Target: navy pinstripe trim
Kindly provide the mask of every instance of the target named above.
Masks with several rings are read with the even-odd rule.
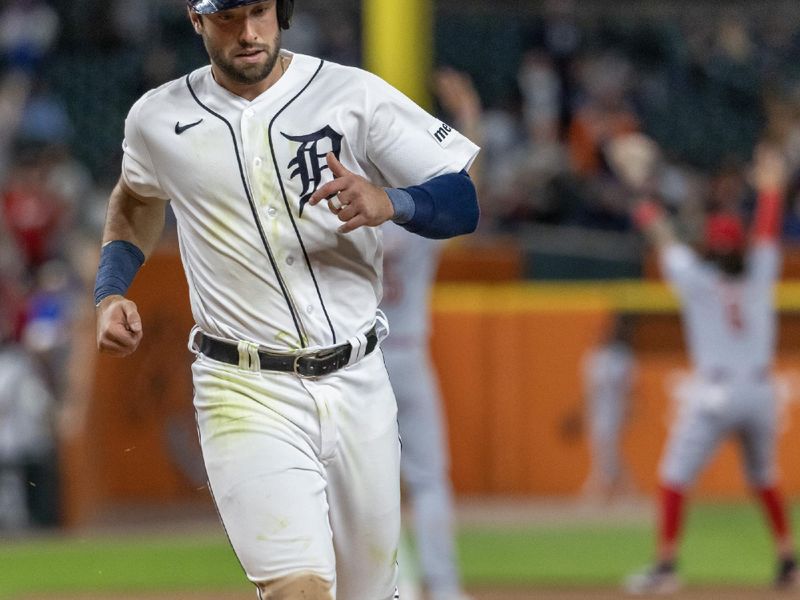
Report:
[[[299,317],[278,268],[259,218],[258,213],[247,183],[234,131],[229,121],[219,114],[215,112],[201,102],[195,93],[190,83],[189,74],[186,75],[186,84],[194,100],[205,110],[223,122],[229,130],[234,146],[235,154],[244,191],[252,212],[255,223],[269,260],[277,279],[295,325],[302,347],[307,347],[308,343],[301,326]]]
[[[333,344],[337,343],[336,333],[326,307],[313,269],[307,252],[289,204],[288,200],[274,148],[272,137],[272,128],[274,123],[278,116],[300,96],[310,85],[320,71],[324,64],[325,60],[320,60],[320,64],[304,87],[281,108],[276,113],[271,120],[268,127],[268,136],[270,143],[270,149],[276,174],[287,211],[297,238],[302,250],[305,261],[308,268],[333,338]]]

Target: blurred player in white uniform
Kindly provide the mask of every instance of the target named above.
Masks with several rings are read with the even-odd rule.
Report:
[[[420,240],[397,227],[384,226],[384,295],[381,306],[388,319],[392,333],[381,346],[398,405],[398,423],[402,446],[401,473],[409,497],[419,562],[426,585],[435,599],[460,592],[452,527],[452,503],[448,472],[447,447],[445,429],[436,377],[429,355],[429,322],[428,299],[439,261],[441,243],[435,240]],[[413,593],[401,584],[400,588],[403,599]],[[400,568],[403,573],[415,567],[401,563]]]
[[[776,318],[773,288],[780,275],[779,232],[787,174],[782,154],[765,145],[756,149],[753,173],[758,198],[749,243],[739,216],[720,212],[707,217],[703,254],[678,241],[663,210],[652,200],[641,201],[634,211],[636,221],[658,250],[662,272],[680,298],[686,342],[694,369],[693,381],[671,430],[660,468],[661,489],[659,531],[655,565],[628,579],[626,588],[633,594],[670,593],[679,589],[676,566],[687,492],[724,439],[732,436],[740,445],[746,480],[761,503],[775,541],[778,565],[774,583],[777,588],[794,587],[798,580],[794,546],[786,509],[777,485],[776,458],[777,429],[776,400],[772,370],[776,346]]]
[[[126,120],[122,177],[110,197],[96,287],[98,347],[110,355],[127,356],[138,348],[144,327],[135,303],[124,295],[144,260],[154,249],[163,228],[166,203],[172,204],[195,323],[188,345],[197,356],[192,368],[198,429],[210,490],[235,553],[261,600],[385,600],[396,598],[397,548],[400,524],[400,455],[395,400],[378,345],[389,333],[381,311],[382,247],[379,225],[389,221],[426,237],[443,238],[470,232],[477,226],[478,208],[474,186],[466,173],[479,148],[371,73],[281,49],[281,30],[289,27],[292,0],[189,0],[189,19],[205,45],[211,64],[145,94],[132,108]]]
[[[607,501],[633,490],[631,480],[621,452],[621,438],[630,410],[631,393],[635,375],[636,362],[631,345],[633,318],[629,315],[615,315],[602,342],[589,351],[584,358],[582,366],[587,420],[589,424],[591,464],[589,475],[582,490],[586,499],[592,501],[599,499]]]
[[[382,226],[384,237],[384,295],[381,305],[389,321],[392,333],[382,346],[387,367],[398,404],[398,422],[402,443],[401,466],[404,488],[409,497],[419,566],[429,600],[463,600],[454,542],[452,497],[449,475],[447,438],[438,384],[429,351],[430,321],[429,298],[438,267],[442,245],[439,241],[419,238],[396,226]],[[480,101],[467,75],[448,69],[439,69],[434,78],[437,97],[462,133],[474,141],[479,140]],[[400,590],[404,600],[413,600],[418,593],[416,564],[406,564],[400,560]],[[406,562],[414,560],[407,548],[401,547],[401,556]],[[474,163],[470,170],[471,179],[478,182]]]

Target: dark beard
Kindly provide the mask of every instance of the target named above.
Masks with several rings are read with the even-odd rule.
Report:
[[[237,83],[247,85],[255,84],[264,80],[271,72],[275,66],[280,55],[281,32],[279,29],[274,39],[273,44],[271,49],[263,48],[267,53],[267,59],[262,67],[254,66],[243,69],[236,68],[233,63],[229,61],[218,51],[210,47],[204,38],[204,44],[209,55],[212,61],[224,74]],[[242,50],[247,50],[247,47],[243,47]]]
[[[740,252],[720,253],[709,252],[707,256],[724,274],[730,277],[738,277],[743,274],[745,268],[744,257]]]

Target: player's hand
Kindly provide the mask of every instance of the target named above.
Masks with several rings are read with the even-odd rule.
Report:
[[[436,71],[433,78],[435,94],[442,106],[455,120],[459,127],[476,123],[481,117],[481,101],[469,76],[452,68],[443,67]]]
[[[779,148],[767,143],[761,143],[755,148],[754,159],[751,176],[753,185],[760,191],[766,191],[783,192],[787,187],[789,175],[786,158]]]
[[[97,345],[100,352],[114,356],[121,357],[128,356],[137,349],[143,335],[141,319],[136,304],[120,295],[112,295],[103,299],[96,309],[97,329]]]
[[[651,184],[660,158],[660,151],[658,145],[650,138],[640,133],[631,133],[616,136],[607,142],[603,148],[604,154],[614,174],[638,196],[647,192],[647,186]]]
[[[362,226],[377,226],[394,217],[394,207],[384,189],[374,185],[364,178],[347,170],[330,151],[326,156],[328,166],[335,179],[318,188],[310,198],[308,204],[314,206],[324,199],[328,199],[328,209],[344,223],[337,230],[341,233],[348,233]]]

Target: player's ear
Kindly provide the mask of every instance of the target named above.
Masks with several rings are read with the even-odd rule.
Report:
[[[188,15],[196,33],[201,35],[202,31],[202,16],[197,14],[192,9],[187,9]]]

